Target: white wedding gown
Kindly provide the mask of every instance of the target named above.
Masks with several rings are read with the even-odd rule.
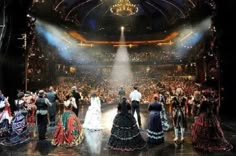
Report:
[[[99,97],[91,97],[90,101],[91,105],[89,106],[87,111],[85,117],[83,125],[83,128],[93,130],[98,130],[102,129],[102,120],[101,107],[101,103]]]

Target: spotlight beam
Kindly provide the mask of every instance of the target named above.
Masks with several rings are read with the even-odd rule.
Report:
[[[187,34],[187,35],[180,39],[181,42],[187,38],[191,35],[193,34],[192,30],[191,32]]]

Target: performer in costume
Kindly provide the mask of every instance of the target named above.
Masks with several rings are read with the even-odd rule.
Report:
[[[83,128],[89,129],[92,130],[101,130],[102,128],[102,121],[101,106],[101,102],[99,97],[97,97],[96,93],[93,93],[91,96],[90,101],[91,105],[89,106],[85,116],[85,119],[83,124]]]
[[[196,87],[196,89],[193,94],[194,99],[193,104],[193,111],[192,109],[193,113],[193,116],[196,117],[199,115],[199,111],[200,105],[202,98],[201,92],[200,91],[200,87]]]
[[[17,95],[17,99],[15,100],[16,110],[21,112],[21,114],[23,114],[26,118],[28,114],[27,108],[26,104],[27,106],[27,104],[24,98],[25,94],[23,92],[19,92]]]
[[[11,146],[24,143],[28,141],[30,139],[29,134],[29,132],[27,124],[26,116],[22,114],[23,113],[19,110],[17,110],[14,112],[14,116],[12,120],[11,121],[11,116],[10,119],[8,121],[8,129],[9,127],[7,134],[4,139],[0,141],[0,145],[1,144],[5,146]],[[7,112],[6,110],[5,114]]]
[[[141,122],[140,109],[140,103],[142,95],[138,90],[139,89],[135,86],[133,91],[130,93],[129,98],[131,99],[132,105],[131,103],[132,111],[132,115],[134,115],[135,111],[136,111],[138,123],[139,124],[139,128],[143,127],[142,126]]]
[[[203,101],[200,107],[199,116],[197,117],[192,125],[192,132],[191,130],[192,138],[192,143],[194,147],[195,148],[200,150],[209,152],[224,151],[230,151],[234,147],[225,139],[224,134],[220,125],[220,123],[217,118],[216,114],[213,113],[212,105],[210,101]]]
[[[72,110],[76,115],[77,116],[78,116],[79,110],[80,104],[79,106],[81,97],[80,95],[78,91],[77,92],[77,88],[78,87],[74,86],[70,89],[72,89],[72,93],[71,91],[72,96],[76,99],[75,100],[77,107],[76,108],[74,107],[73,106]]]
[[[187,128],[187,125],[184,114],[185,105],[184,104],[186,100],[187,99],[183,98],[180,104],[176,97],[174,97],[172,103],[172,115],[174,130],[174,132],[175,136],[174,141],[177,142],[179,137],[178,135],[180,130],[181,137],[180,141],[183,142],[184,140],[185,129]]]
[[[120,87],[119,92],[118,90],[119,102],[122,102],[122,98],[125,97],[126,93],[123,87]]]
[[[27,117],[27,121],[28,125],[35,125],[36,121],[35,115],[36,117],[36,112],[37,106],[36,108],[35,101],[36,101],[34,95],[29,91],[28,90],[25,94],[25,95],[24,99],[26,103]]]
[[[108,146],[110,149],[122,151],[131,151],[140,150],[146,147],[146,143],[142,137],[136,123],[136,120],[131,113],[131,107],[126,98],[123,98],[122,103],[119,103],[118,108],[118,112],[113,122],[113,126],[111,130],[111,135],[108,142]]]
[[[10,105],[8,101],[8,97],[5,97],[1,90],[0,91],[0,101],[5,101],[6,105],[5,103],[5,111],[6,109],[11,117],[12,115],[12,113]]]
[[[10,134],[10,126],[12,118],[9,113],[7,109],[6,108],[6,103],[8,103],[5,98],[1,98],[0,101],[0,143],[4,142],[7,136],[8,137]]]
[[[47,92],[46,96],[49,100],[52,105],[52,106],[48,108],[49,118],[49,122],[50,120],[49,126],[51,127],[55,126],[56,118],[56,108],[57,110],[56,105],[56,100],[58,100],[57,93],[55,92],[53,87],[51,86],[50,85],[49,92]]]
[[[168,120],[167,115],[165,108],[166,102],[165,97],[161,94],[159,94],[159,103],[161,104],[162,108],[161,112],[160,113],[162,124],[163,131],[168,131],[170,127]],[[158,94],[156,94],[153,96],[158,96]]]
[[[59,120],[57,124],[56,129],[53,136],[53,140],[51,141],[52,145],[56,145],[58,146],[62,145],[67,146],[76,146],[80,144],[83,141],[84,137],[84,133],[80,122],[78,117],[76,115],[72,110],[72,107],[77,107],[74,97],[67,95],[66,98],[68,100],[64,101],[64,112]]]
[[[47,131],[48,117],[47,119],[48,111],[48,106],[51,106],[51,104],[47,98],[45,98],[45,94],[44,90],[40,90],[38,96],[38,97],[35,104],[36,104],[37,108],[36,114],[37,116],[37,122],[38,132],[39,140],[44,140],[46,139],[46,135],[45,137]]]
[[[160,144],[164,142],[164,134],[162,121],[161,116],[161,112],[163,107],[161,103],[160,103],[158,99],[158,95],[156,93],[154,96],[154,101],[150,104],[148,108],[149,114],[149,118],[147,134],[148,138],[148,143],[155,144]]]

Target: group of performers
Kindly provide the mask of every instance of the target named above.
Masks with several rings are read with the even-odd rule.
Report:
[[[84,129],[95,131],[100,131],[103,129],[102,122],[101,101],[94,91],[90,98],[90,105],[86,113],[84,122],[82,125],[78,116],[78,112],[75,113],[73,110],[78,110],[77,100],[80,98],[74,96],[76,92],[76,88],[72,87],[72,94],[68,94],[64,103],[64,111],[55,124],[55,113],[49,113],[49,108],[53,106],[56,96],[51,95],[51,100],[45,96],[45,92],[41,89],[38,94],[36,99],[32,94],[19,92],[15,101],[17,108],[13,114],[10,110],[8,99],[0,94],[0,144],[5,145],[13,145],[25,142],[29,140],[29,135],[28,124],[37,122],[38,134],[38,140],[45,140],[47,131],[48,119],[52,126],[56,126],[51,143],[56,146],[76,146],[82,143],[82,142],[85,137]],[[147,140],[146,142],[140,132],[141,126],[141,117],[138,118],[138,126],[134,114],[135,108],[140,112],[139,105],[141,95],[135,86],[134,91],[135,93],[130,94],[131,102],[125,97],[120,98],[117,108],[117,113],[114,119],[110,137],[107,144],[109,149],[124,151],[131,151],[145,149],[147,144],[160,144],[165,142],[165,132],[170,130],[170,126],[165,109],[165,100],[163,95],[159,93],[153,95],[153,102],[150,103],[148,107],[149,114],[148,119],[147,136]],[[210,99],[210,95],[205,95],[205,98],[201,99],[198,115],[194,120],[194,122],[191,127],[191,133],[193,146],[197,149],[205,151],[230,151],[233,147],[225,138],[216,115],[213,111],[212,106],[212,102]],[[184,111],[186,104],[187,97],[177,95],[172,98],[171,103],[171,117],[174,134],[173,142],[178,142],[183,143],[186,129],[187,127],[186,115]],[[53,92],[53,87],[49,89]]]
[[[4,97],[2,93],[2,95],[0,99],[0,143],[1,145],[10,146],[20,144],[26,142],[30,139],[29,134],[29,132],[27,124],[27,118],[23,115],[25,115],[24,112],[21,112],[21,104],[22,104],[20,99],[22,94],[18,94],[18,100],[16,100],[16,103],[18,107],[14,113],[11,112],[10,105],[8,101],[8,97]]]

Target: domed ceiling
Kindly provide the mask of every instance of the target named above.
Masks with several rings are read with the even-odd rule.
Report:
[[[119,16],[112,13],[111,10],[112,5],[117,4],[120,0],[53,0],[53,7],[54,11],[60,15],[60,18],[67,22],[71,23],[78,28],[82,32],[99,34],[110,35],[108,36],[120,34],[120,27],[123,26],[125,27],[125,31],[127,35],[132,35],[153,34],[153,32],[160,32],[165,31],[174,27],[182,23],[187,20],[192,10],[194,10],[199,4],[199,0],[131,0],[129,1],[138,8],[138,12],[136,14],[129,16]]]

